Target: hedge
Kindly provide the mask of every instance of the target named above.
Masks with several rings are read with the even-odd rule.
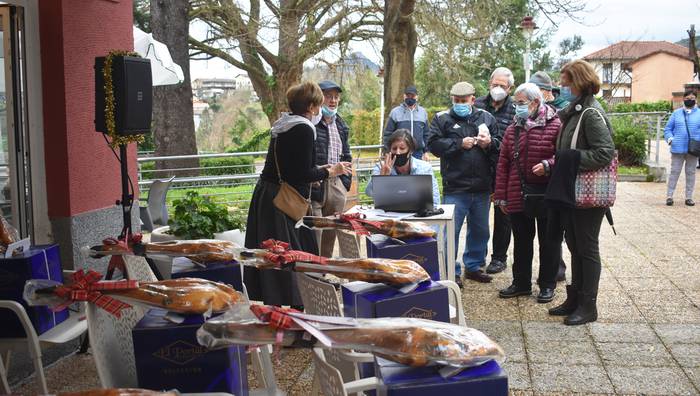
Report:
[[[630,103],[620,103],[614,106],[612,112],[617,113],[646,112],[669,112],[673,111],[672,105],[671,101],[663,101],[650,102]]]
[[[618,158],[621,164],[626,165],[639,165],[643,164],[646,158],[646,132],[644,126],[640,125],[636,125],[632,116],[620,116],[618,117],[612,117],[611,122],[613,130],[613,141],[618,152]]]

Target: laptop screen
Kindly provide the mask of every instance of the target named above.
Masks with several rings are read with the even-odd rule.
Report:
[[[433,209],[432,186],[432,175],[372,175],[374,207],[380,209],[387,211],[402,212],[418,212],[424,209]]]

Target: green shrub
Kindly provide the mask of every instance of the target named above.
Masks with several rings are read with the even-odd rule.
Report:
[[[644,128],[634,124],[632,116],[622,116],[618,117],[613,117],[611,120],[613,131],[613,139],[615,146],[618,151],[618,157],[621,164],[628,165],[642,165],[646,157],[646,133]]]
[[[245,228],[245,221],[242,215],[235,217],[230,215],[225,205],[216,203],[208,197],[200,196],[196,191],[188,191],[184,198],[173,201],[173,214],[168,223],[170,227],[169,232],[184,239],[211,239],[216,233],[238,228]]]
[[[671,101],[663,101],[650,102],[630,103],[620,103],[614,106],[612,112],[617,113],[644,112],[669,112],[673,110]]]
[[[352,113],[351,120],[349,125],[350,129],[350,145],[373,145],[380,144],[379,113],[378,109],[369,111],[363,110],[357,110]]]

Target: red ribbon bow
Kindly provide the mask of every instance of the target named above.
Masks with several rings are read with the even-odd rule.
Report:
[[[370,225],[376,228],[381,228],[384,224],[380,221],[374,221],[366,220],[366,215],[361,213],[353,213],[349,214],[339,214],[338,217],[339,220],[349,223],[353,231],[358,235],[370,235],[371,233],[365,228],[364,224]]]
[[[292,308],[284,308],[271,306],[257,305],[251,305],[250,309],[258,319],[264,322],[277,331],[276,336],[276,343],[281,343],[283,336],[283,330],[292,328],[295,322],[293,318],[289,316],[289,313],[302,313],[302,312]]]
[[[103,240],[103,245],[108,246],[116,246],[121,248],[126,253],[133,253],[133,246],[142,243],[142,234],[138,233],[136,234],[130,234],[126,237],[117,239],[112,237]],[[110,258],[106,275],[106,279],[111,280],[115,269],[120,271],[126,279],[128,275],[124,260],[120,255],[115,255]]]
[[[262,242],[261,247],[269,251],[270,252],[264,255],[265,260],[274,263],[277,267],[281,267],[287,264],[298,262],[306,262],[320,264],[326,264],[326,258],[302,251],[296,250],[289,250],[289,243],[280,241],[269,239]]]
[[[61,310],[76,301],[86,301],[94,303],[99,307],[105,310],[119,319],[121,315],[121,311],[132,306],[107,295],[103,295],[100,291],[105,290],[118,290],[138,288],[138,282],[134,280],[123,280],[111,282],[98,282],[103,277],[100,273],[90,270],[86,274],[82,269],[74,273],[72,277],[74,283],[70,285],[64,285],[57,287],[55,294],[58,296],[68,300],[53,310]]]

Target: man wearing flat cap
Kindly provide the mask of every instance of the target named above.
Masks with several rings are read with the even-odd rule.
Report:
[[[318,84],[324,95],[324,99],[321,110],[322,118],[316,126],[315,155],[316,165],[321,166],[345,161],[350,162],[352,161],[348,140],[349,136],[349,128],[342,118],[337,113],[341,98],[342,88],[334,82],[329,80],[324,80]],[[313,216],[327,216],[344,211],[347,193],[351,186],[351,175],[341,175],[323,180],[320,185],[312,188],[311,196]],[[325,230],[317,232],[319,251],[319,255],[331,258],[336,238],[336,230]]]
[[[455,204],[455,244],[459,247],[459,236],[463,222],[467,221],[466,246],[462,259],[465,269],[465,278],[482,283],[490,282],[492,278],[479,268],[485,264],[489,234],[489,213],[493,174],[498,157],[501,135],[496,119],[489,113],[474,107],[475,97],[474,87],[467,82],[458,82],[452,87],[450,92],[452,107],[435,115],[431,123],[428,138],[428,147],[431,153],[440,158],[440,162],[444,195],[444,204]],[[455,262],[455,281],[461,286],[461,267]]]
[[[418,92],[415,86],[408,86],[404,91],[404,101],[398,106],[392,109],[389,115],[388,120],[383,133],[383,144],[386,145],[389,138],[397,129],[405,129],[409,130],[416,143],[416,148],[412,156],[418,159],[427,160],[427,156],[425,155],[426,139],[428,128],[428,118],[427,111],[418,104]]]
[[[551,77],[547,73],[542,71],[538,71],[532,75],[529,81],[531,83],[533,83],[539,87],[541,92],[542,93],[546,103],[547,104],[553,107],[558,111],[568,106],[569,102],[553,94],[554,86]]]

